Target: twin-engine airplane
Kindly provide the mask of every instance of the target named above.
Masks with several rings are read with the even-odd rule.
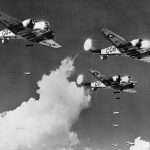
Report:
[[[60,48],[61,46],[57,43],[54,40],[55,36],[54,35],[54,31],[51,30],[49,22],[45,21],[37,21],[32,19],[28,19],[23,21],[22,22],[1,12],[0,13],[0,23],[4,25],[7,28],[1,31],[0,32],[0,38],[2,43],[7,43],[9,40],[14,39],[24,39],[34,43],[38,43],[43,45],[48,46],[55,48]],[[31,44],[29,44],[25,46],[34,46]]]
[[[93,48],[92,41],[92,39],[87,39],[84,44],[84,50],[87,51],[89,50],[92,54],[101,56],[102,61],[103,60],[106,60],[108,56],[112,55],[119,56],[128,56],[142,61],[149,62],[150,62],[150,41],[147,40],[137,39],[130,41],[127,40],[117,34],[113,32],[108,29],[104,28],[103,30],[102,28],[102,33],[106,39],[107,39],[114,45],[103,49],[97,49]]]
[[[98,81],[90,83],[88,82],[83,82],[83,75],[79,75],[77,79],[77,85],[85,86],[85,87],[89,88],[93,91],[95,91],[99,88],[111,88],[115,90],[116,90],[117,93],[121,93],[119,92],[122,91],[130,93],[134,93],[137,91],[135,90],[134,89],[136,83],[137,85],[137,82],[135,81],[131,81],[131,77],[129,76],[123,76],[117,75],[110,77],[112,76],[105,75],[95,70],[91,69],[88,71],[98,79]]]

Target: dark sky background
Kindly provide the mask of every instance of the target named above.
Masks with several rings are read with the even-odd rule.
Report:
[[[55,32],[57,40],[63,47],[59,49],[55,49],[35,44],[34,47],[25,48],[26,41],[11,41],[6,45],[0,45],[0,112],[14,109],[24,101],[26,101],[31,97],[39,98],[36,94],[37,87],[36,82],[41,79],[42,75],[59,66],[61,60],[68,56],[73,56],[78,55],[75,62],[76,71],[71,80],[76,80],[76,76],[80,73],[84,74],[87,81],[96,81],[87,71],[90,67],[109,75],[122,74],[128,74],[134,77],[132,78],[140,83],[136,87],[138,93],[132,94],[124,93],[120,94],[121,100],[116,101],[112,90],[99,90],[92,95],[92,102],[90,108],[82,112],[76,124],[74,125],[73,130],[78,132],[82,144],[90,147],[99,148],[102,150],[112,149],[111,144],[114,143],[118,143],[121,149],[130,149],[125,144],[126,141],[132,141],[139,136],[148,141],[150,140],[150,64],[125,57],[109,57],[107,61],[102,61],[98,58],[91,55],[83,51],[83,44],[86,38],[92,38],[98,40],[97,43],[98,48],[103,48],[111,44],[101,35],[101,28],[106,27],[130,40],[140,38],[150,39],[150,0],[144,0],[140,1],[138,0],[12,0],[1,1],[0,6],[1,11],[20,20],[24,20],[28,18],[41,19],[50,21],[51,27]],[[111,123],[117,123],[121,126],[118,128],[112,128]],[[115,117],[112,114],[113,111],[120,111],[120,115]],[[32,72],[29,76],[22,72]],[[5,28],[0,24],[0,30]]]

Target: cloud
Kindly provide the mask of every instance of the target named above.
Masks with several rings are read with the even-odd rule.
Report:
[[[141,141],[141,137],[139,137],[135,139],[134,144],[134,145],[130,147],[130,150],[150,150],[150,142],[149,142],[142,140]]]
[[[70,82],[68,79],[72,74],[74,72],[75,68],[73,64],[74,60],[70,58],[65,58],[61,63],[60,67],[53,71],[51,71],[49,75],[43,75],[42,79],[37,83],[39,88],[37,92],[39,95],[39,100],[35,100],[34,98],[30,98],[27,102],[23,102],[19,107],[12,111],[9,111],[5,113],[1,114],[0,121],[0,149],[13,150],[59,150],[66,149],[70,150],[76,146],[80,143],[77,133],[70,130],[73,124],[78,118],[80,113],[83,109],[88,107],[91,98],[89,94],[85,91],[83,87],[77,87],[76,82]]]
[[[91,147],[85,147],[84,150],[100,150],[100,148],[94,149]]]

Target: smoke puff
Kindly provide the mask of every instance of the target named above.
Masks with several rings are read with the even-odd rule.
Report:
[[[130,150],[149,150],[150,148],[150,143],[146,141],[142,140],[141,141],[141,137],[139,137],[135,139],[134,144],[136,144],[132,146],[131,145]]]
[[[131,41],[132,46],[136,46],[137,43],[138,45],[139,39],[135,39]]]
[[[75,60],[67,58],[61,62],[61,66],[57,69],[55,71],[51,71],[49,75],[43,75],[42,79],[38,83],[39,89],[36,91],[39,95],[39,100],[35,100],[34,98],[30,98],[27,102],[22,102],[21,106],[12,111],[8,111],[7,114],[1,114],[0,121],[0,149],[15,150],[48,150],[71,149],[75,146],[79,144],[80,142],[78,138],[78,134],[70,130],[73,123],[77,120],[82,109],[88,107],[89,102],[91,98],[89,94],[85,91],[83,87],[77,87],[75,82],[69,82],[68,79],[73,73],[75,68],[73,64]]]

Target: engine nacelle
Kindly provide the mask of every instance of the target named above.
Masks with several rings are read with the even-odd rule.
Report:
[[[112,77],[113,79],[113,81],[120,83],[121,77],[120,75],[116,75]]]
[[[131,77],[129,76],[124,76],[122,77],[121,78],[120,83],[128,83],[130,81]]]
[[[135,39],[131,41],[132,46],[134,46],[140,48],[141,48],[142,44],[142,39]]]
[[[27,19],[22,22],[23,26],[28,28],[35,29],[35,30],[38,29],[45,30],[49,31],[50,30],[50,26],[49,22],[45,21],[36,21],[32,19]]]
[[[31,19],[27,19],[22,22],[23,26],[29,28],[33,29],[34,25],[35,25],[35,21]]]
[[[101,58],[101,60],[105,60],[109,57],[107,55],[103,55],[99,58]]]
[[[38,29],[45,30],[49,31],[50,30],[50,26],[49,22],[43,21],[37,21],[39,22],[35,22],[35,24],[33,28],[34,29]]]

